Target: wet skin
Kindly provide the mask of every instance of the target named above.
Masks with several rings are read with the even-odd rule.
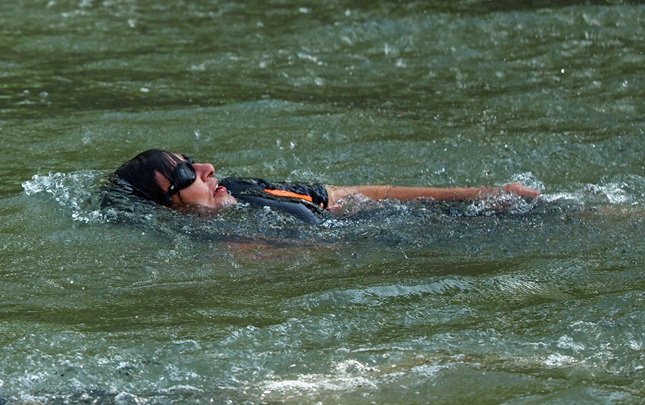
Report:
[[[220,209],[237,203],[236,199],[230,195],[225,187],[219,185],[218,179],[214,175],[214,165],[207,163],[193,163],[193,167],[195,171],[196,177],[195,181],[189,186],[180,190],[178,193],[172,196],[172,205],[176,206],[181,205],[196,205],[216,209]],[[158,183],[162,188],[167,189],[170,187],[170,181],[158,172],[156,176]],[[186,160],[180,155],[175,155],[181,160]]]

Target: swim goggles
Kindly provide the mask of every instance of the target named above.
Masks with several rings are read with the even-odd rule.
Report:
[[[174,194],[179,194],[180,201],[181,199],[180,190],[189,187],[196,179],[196,173],[192,163],[194,163],[193,159],[182,153],[182,156],[185,160],[178,164],[172,173],[172,176],[170,180],[170,186],[168,189],[166,196],[166,202],[169,203]]]

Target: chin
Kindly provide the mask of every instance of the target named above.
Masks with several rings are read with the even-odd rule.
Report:
[[[220,209],[225,208],[232,205],[234,205],[238,202],[234,199],[227,199],[229,198],[219,201],[215,202],[215,204],[214,208],[216,209]]]

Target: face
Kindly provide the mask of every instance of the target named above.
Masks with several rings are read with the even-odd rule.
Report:
[[[176,167],[172,180],[174,184],[158,172],[156,177],[159,184],[163,189],[169,190],[173,184],[175,189],[171,192],[171,206],[179,207],[186,206],[201,206],[216,209],[220,209],[230,205],[236,204],[236,199],[230,195],[225,187],[219,185],[217,178],[214,177],[214,169],[213,165],[206,163],[192,163],[192,160],[188,160],[182,155],[175,155],[182,161],[187,164],[181,164]],[[192,170],[190,170],[190,165],[194,169],[195,175],[195,180],[189,185],[185,187],[186,182],[180,180],[192,177]]]

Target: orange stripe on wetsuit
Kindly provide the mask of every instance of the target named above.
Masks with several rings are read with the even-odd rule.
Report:
[[[295,198],[307,201],[313,203],[313,199],[311,196],[304,194],[299,194],[291,191],[275,189],[264,189],[264,191],[270,194],[281,197],[294,198]]]

